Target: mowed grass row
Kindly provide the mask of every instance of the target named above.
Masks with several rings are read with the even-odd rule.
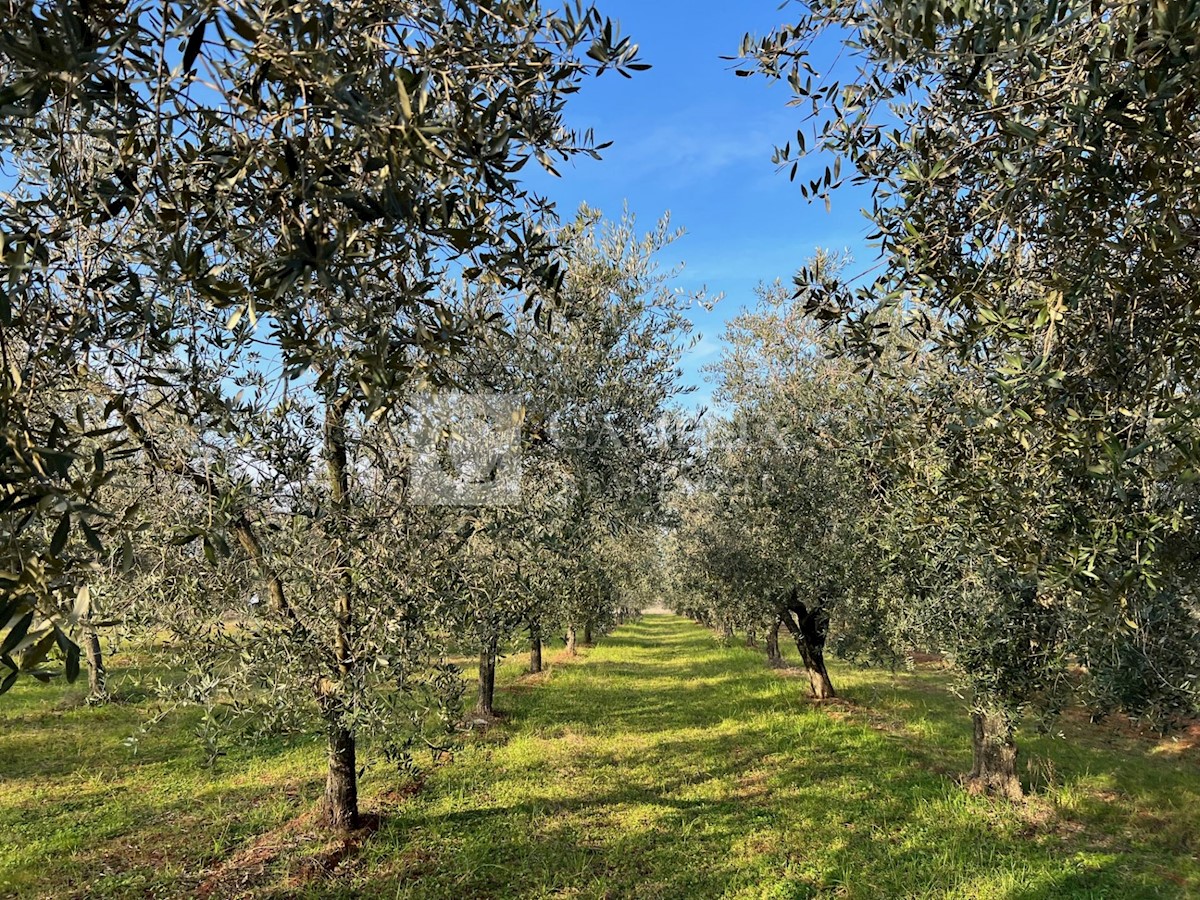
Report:
[[[1025,781],[1037,790],[1032,802],[1018,807],[965,795],[953,778],[969,766],[968,721],[940,672],[893,673],[836,667],[832,675],[848,701],[818,707],[804,699],[804,679],[767,670],[760,651],[720,645],[709,632],[674,616],[648,616],[542,676],[522,677],[523,657],[513,657],[501,668],[503,722],[428,772],[419,790],[383,765],[369,769],[364,780],[365,807],[383,814],[379,830],[349,852],[331,852],[302,817],[320,794],[321,748],[310,741],[271,740],[232,750],[212,769],[204,769],[191,715],[179,715],[127,744],[150,709],[137,703],[96,709],[72,706],[61,690],[26,685],[0,705],[0,896],[271,896],[445,898],[484,897],[791,898],[814,897],[1180,897],[1200,895],[1200,764],[1185,744],[1145,740],[1096,727],[1063,724],[1067,739],[1022,734]]]

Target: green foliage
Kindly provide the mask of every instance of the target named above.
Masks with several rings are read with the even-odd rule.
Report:
[[[759,306],[736,317],[727,325],[723,358],[712,368],[717,384],[716,397],[726,415],[709,430],[704,478],[678,496],[683,525],[677,550],[684,579],[679,608],[713,623],[764,630],[795,615],[797,627],[814,626],[820,647],[831,637],[840,652],[871,658],[894,657],[896,648],[878,622],[877,588],[886,561],[880,545],[879,501],[883,478],[874,450],[880,410],[895,398],[895,382],[869,382],[848,358],[835,356],[817,324],[779,284],[762,290]]]
[[[225,457],[217,477],[185,456],[168,459],[147,447],[164,439],[158,427],[187,429],[197,443],[234,443],[250,456],[262,437],[243,425],[280,411],[277,392],[292,384],[368,416],[395,403],[401,388],[438,377],[432,361],[463,346],[476,323],[464,320],[452,279],[487,282],[506,292],[523,289],[530,309],[555,292],[562,276],[541,218],[545,203],[523,190],[518,173],[532,159],[543,165],[599,149],[590,136],[563,127],[565,99],[592,73],[640,69],[634,45],[592,7],[576,3],[554,12],[531,0],[497,3],[266,3],[235,2],[107,4],[6,0],[0,48],[0,160],[7,186],[0,218],[3,438],[3,571],[13,575],[4,594],[56,622],[79,581],[67,541],[79,529],[94,544],[96,490],[132,443],[160,466],[199,487],[236,520],[223,477],[247,462]],[[95,399],[91,409],[72,400],[82,380]],[[37,543],[40,524],[52,532],[47,545]]]
[[[488,520],[502,538],[491,546],[504,549],[471,552],[475,561],[489,567],[504,554],[511,555],[507,577],[498,577],[469,619],[492,636],[506,636],[518,623],[533,621],[545,628],[590,624],[598,630],[612,623],[622,608],[641,609],[654,575],[655,547],[665,521],[663,500],[690,454],[690,426],[672,407],[683,391],[677,372],[678,361],[691,342],[687,312],[699,298],[675,290],[677,271],[660,269],[658,259],[677,237],[665,217],[646,234],[639,234],[632,215],[607,223],[597,211],[584,207],[559,238],[565,270],[560,313],[540,322],[516,313],[508,339],[482,355],[495,357],[481,368],[496,374],[489,382],[520,401],[525,419],[521,499],[514,507],[469,511],[476,521]]]
[[[1200,339],[1195,316],[1197,178],[1193,161],[1200,125],[1192,95],[1196,77],[1197,12],[1186,4],[1060,3],[1037,7],[905,2],[871,4],[810,3],[796,22],[742,47],[755,72],[787,80],[816,139],[780,148],[779,161],[790,164],[798,152],[823,151],[838,162],[805,193],[830,195],[841,175],[873,189],[871,218],[882,253],[881,275],[868,282],[810,266],[796,280],[809,311],[834,330],[841,346],[887,373],[889,340],[938,360],[912,417],[892,438],[893,506],[917,563],[905,575],[914,606],[936,597],[929,611],[905,616],[927,639],[950,640],[980,688],[996,687],[1017,704],[1061,682],[1067,659],[1087,660],[1086,687],[1136,713],[1195,710],[1200,610],[1195,585],[1196,362]],[[843,67],[820,74],[810,64],[812,41],[831,32],[847,39]],[[943,624],[976,605],[986,611],[968,628]]]

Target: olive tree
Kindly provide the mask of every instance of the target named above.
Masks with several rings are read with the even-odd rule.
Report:
[[[824,659],[831,636],[843,651],[876,643],[857,620],[862,598],[873,591],[878,572],[876,509],[880,484],[871,446],[876,422],[874,407],[884,403],[893,387],[885,382],[870,383],[851,360],[839,356],[801,303],[778,285],[761,290],[760,304],[729,321],[721,360],[711,368],[723,417],[707,436],[707,476],[690,500],[693,510],[688,550],[710,590],[714,617],[727,628],[766,629],[769,661],[778,665],[778,629],[781,624],[792,634],[809,675],[813,695],[821,700],[835,694]]]

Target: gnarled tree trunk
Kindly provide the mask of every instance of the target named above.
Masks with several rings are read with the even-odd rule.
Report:
[[[583,645],[589,647],[593,645],[594,641],[593,642],[592,626],[590,622],[584,624],[583,639]]]
[[[727,621],[722,623],[722,639],[727,642],[732,641],[734,634],[734,630],[732,624]]]
[[[566,641],[566,654],[574,657],[577,653],[577,646],[576,629],[574,625],[567,626]]]
[[[757,635],[756,630],[752,627],[748,627],[746,635],[746,647],[753,648],[757,647]]]
[[[496,653],[497,648],[495,640],[485,641],[480,654],[479,688],[476,712],[483,715],[490,716],[494,715],[494,700]]]
[[[530,673],[536,674],[542,672],[543,668],[542,653],[543,648],[539,623],[534,622],[529,624],[530,642]]]
[[[985,703],[972,710],[973,732],[973,765],[965,783],[969,791],[1014,800],[1022,799],[1023,791],[1016,769],[1018,751],[1015,739],[1015,716],[1001,704]]]
[[[824,658],[824,650],[828,633],[828,615],[819,605],[813,610],[798,599],[798,591],[794,588],[781,615],[782,620],[792,634],[808,674],[812,694],[815,699],[822,700],[833,698],[836,694],[827,670]]]
[[[779,636],[780,622],[777,618],[767,633],[766,642],[766,650],[768,665],[774,668],[782,667],[783,661],[779,644]]]

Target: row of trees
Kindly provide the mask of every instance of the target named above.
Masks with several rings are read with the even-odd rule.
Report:
[[[540,669],[542,636],[602,631],[630,609],[640,609],[649,586],[625,548],[651,546],[638,537],[656,524],[657,498],[681,463],[679,433],[642,426],[662,415],[675,390],[673,371],[686,329],[678,311],[688,299],[665,291],[651,259],[671,236],[663,227],[640,240],[630,224],[605,224],[590,212],[560,238],[568,268],[561,298],[571,312],[539,326],[499,301],[489,301],[489,335],[442,363],[455,392],[418,392],[375,417],[339,416],[303,386],[293,384],[285,401],[240,420],[239,441],[213,435],[170,442],[181,422],[144,415],[137,420],[142,466],[112,484],[141,497],[131,522],[132,563],[88,585],[103,614],[139,634],[169,633],[175,669],[192,675],[171,693],[208,706],[228,725],[326,731],[331,742],[327,805],[339,825],[355,821],[356,744],[361,735],[376,738],[389,757],[406,759],[410,749],[443,743],[456,725],[462,678],[446,657],[477,652],[481,667],[476,715],[492,715],[496,657],[519,629],[531,636],[531,669]],[[197,489],[201,463],[213,489]]]
[[[563,227],[519,173],[603,148],[564,126],[564,103],[588,76],[641,69],[636,48],[592,7],[573,2],[554,12],[534,0],[132,3],[3,0],[8,26],[0,37],[0,363],[0,691],[21,677],[77,676],[84,642],[100,674],[98,631],[111,621],[170,635],[190,677],[178,690],[247,722],[318,727],[330,742],[326,805],[333,823],[355,822],[358,738],[371,733],[397,758],[445,729],[461,683],[445,656],[466,648],[481,655],[480,711],[490,712],[495,656],[516,631],[529,634],[533,663],[547,634],[601,628],[653,590],[665,492],[690,466],[686,426],[667,416],[686,330],[682,304],[652,260],[672,237],[665,223],[644,238],[587,210]],[[798,22],[743,45],[749,73],[787,81],[808,121],[776,157],[798,174],[794,153],[816,148],[833,161],[803,192],[827,196],[846,177],[870,186],[882,263],[871,281],[824,256],[731,325],[717,380],[726,416],[708,435],[703,472],[676,492],[672,589],[681,607],[714,621],[794,636],[819,698],[833,695],[825,650],[888,660],[915,648],[945,652],[972,688],[976,784],[986,791],[1017,794],[1013,725],[1028,704],[1051,709],[1081,689],[1094,705],[1167,718],[1195,711],[1198,647],[1196,569],[1197,176],[1200,13],[1183,3],[1061,2],[1041,8],[905,0],[879,4],[809,2]],[[846,40],[845,71],[819,76],[809,57],[822,33]]]
[[[1055,709],[1067,695],[1082,692],[1097,711],[1119,708],[1162,721],[1196,713],[1200,651],[1200,600],[1196,592],[1197,432],[1197,179],[1193,162],[1200,140],[1195,90],[1200,17],[1187,3],[1062,2],[1038,7],[914,1],[879,4],[808,3],[797,22],[742,45],[751,73],[787,81],[807,122],[776,157],[797,176],[799,155],[816,150],[832,160],[824,175],[802,186],[806,195],[830,197],[843,176],[871,188],[870,217],[883,253],[875,278],[853,277],[823,256],[798,274],[794,291],[735,323],[718,376],[730,414],[711,440],[712,484],[687,496],[683,544],[694,591],[686,603],[749,623],[782,619],[798,636],[819,697],[829,692],[817,650],[829,636],[847,650],[885,657],[914,648],[944,651],[972,687],[976,784],[987,791],[1017,795],[1013,726],[1026,706]],[[847,45],[835,72],[816,72],[812,42],[833,33]],[[720,535],[721,550],[705,553],[706,535]]]
[[[586,208],[567,226],[519,181],[521,168],[599,151],[592,137],[564,127],[563,104],[587,76],[640,70],[636,47],[592,7],[574,3],[552,12],[533,0],[480,3],[308,2],[104,3],[6,0],[0,47],[0,160],[5,196],[0,211],[0,429],[0,660],[5,690],[20,676],[76,678],[85,644],[97,693],[103,690],[100,630],[114,628],[167,639],[186,679],[169,690],[212,709],[208,722],[314,730],[329,741],[325,809],[336,826],[356,823],[360,738],[398,759],[452,727],[462,680],[446,658],[464,650],[481,654],[480,712],[491,713],[495,656],[517,629],[528,630],[535,667],[544,635],[599,630],[642,602],[649,570],[637,547],[653,547],[659,495],[685,460],[685,425],[666,416],[687,331],[685,297],[672,291],[653,259],[674,237],[664,222],[645,237]]]
[[[1200,665],[1200,599],[1193,576],[1200,551],[1189,517],[1197,499],[1193,481],[1177,482],[1159,503],[1179,503],[1180,529],[1159,559],[1163,569],[1153,588],[1129,593],[1120,604],[1119,621],[1109,621],[1097,573],[1085,570],[1072,588],[1035,573],[1030,556],[1010,557],[988,537],[986,516],[1016,516],[1032,540],[1053,540],[1069,547],[1070,532],[1037,529],[1059,506],[1075,511],[1109,495],[1102,481],[1083,473],[1048,475],[1032,449],[998,421],[984,422],[997,401],[995,385],[978,371],[906,342],[898,317],[923,328],[932,311],[911,308],[877,319],[883,345],[869,369],[844,349],[845,331],[819,323],[806,309],[808,298],[777,287],[765,292],[760,305],[730,322],[725,353],[714,369],[725,415],[706,432],[704,462],[673,500],[679,526],[670,543],[676,610],[730,634],[736,629],[767,634],[767,659],[777,663],[780,626],[793,636],[816,699],[836,696],[824,659],[827,649],[855,662],[895,666],[917,651],[944,654],[970,697],[974,757],[969,782],[975,789],[1012,797],[1021,795],[1014,730],[1025,710],[1051,714],[1078,699],[1097,717],[1118,710],[1165,728],[1200,713],[1195,673]]]

